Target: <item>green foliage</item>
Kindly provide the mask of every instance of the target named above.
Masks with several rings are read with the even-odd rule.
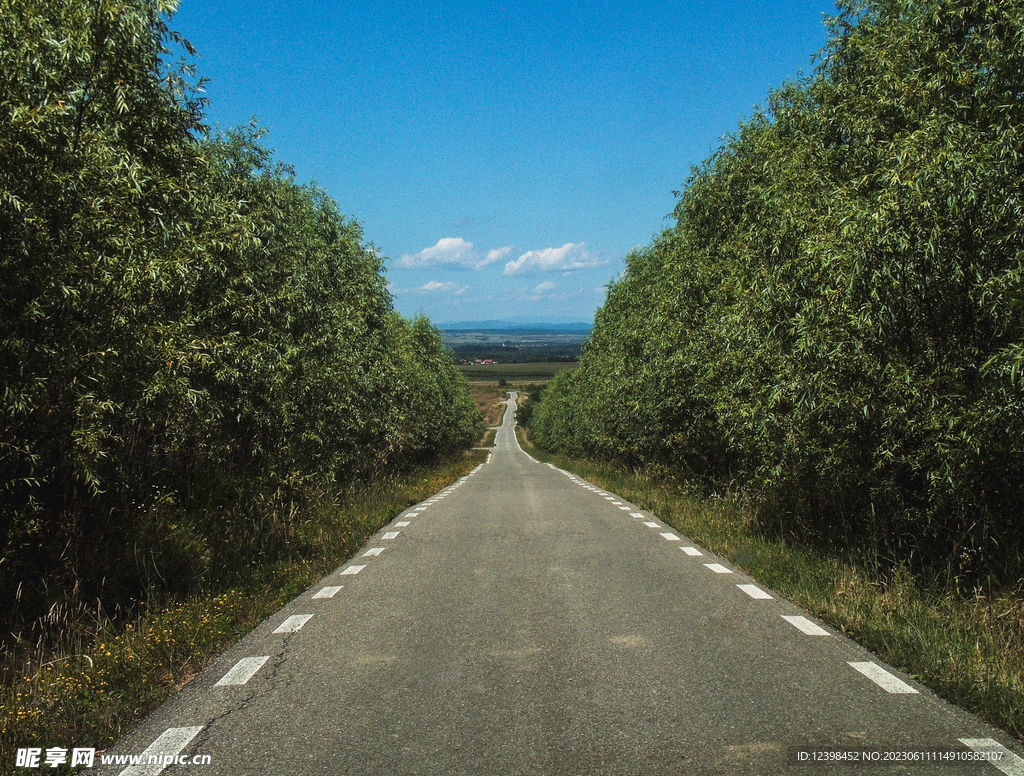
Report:
[[[1022,271],[1024,160],[1024,3],[969,0],[942,2],[879,1],[841,4],[816,76],[785,86],[689,179],[675,210],[676,225],[627,260],[627,272],[611,287],[577,372],[554,382],[530,422],[534,439],[550,448],[682,473],[711,492],[742,486],[764,525],[792,537],[870,548],[881,562],[945,568],[957,585],[1018,576],[1024,452]]]
[[[515,418],[517,425],[525,427],[530,427],[534,416],[534,412],[541,403],[548,384],[532,384],[525,387],[520,394],[520,400],[515,410]]]
[[[98,0],[86,3],[0,1],[0,305],[0,504],[4,549],[0,561],[0,619],[27,623],[69,594],[114,605],[142,597],[150,589],[186,592],[264,528],[253,516],[266,514],[267,499],[287,512],[308,484],[334,488],[465,450],[479,435],[480,416],[438,333],[424,320],[409,322],[395,314],[383,275],[383,259],[322,190],[297,183],[290,169],[274,164],[253,126],[210,137],[202,125],[203,100],[188,64],[167,65],[172,48],[193,51],[166,26],[176,4],[167,0]]]

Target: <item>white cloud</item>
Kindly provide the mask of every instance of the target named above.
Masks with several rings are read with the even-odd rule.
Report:
[[[397,260],[397,265],[402,268],[415,269],[436,266],[454,266],[466,268],[479,269],[504,258],[514,249],[511,245],[489,251],[483,255],[475,249],[474,244],[459,237],[442,238],[438,243],[415,254],[406,254]]]
[[[534,302],[540,301],[544,299],[553,300],[556,298],[555,290],[557,287],[554,282],[546,281],[539,284],[530,292],[526,294],[526,298]]]
[[[436,281],[429,281],[418,290],[426,293],[439,292],[451,293],[457,295],[465,293],[469,288],[469,286],[460,286],[454,283],[444,283]]]
[[[398,261],[398,266],[405,268],[420,268],[439,265],[470,265],[475,263],[477,254],[473,249],[473,244],[460,238],[441,238],[436,245],[425,249],[415,254],[405,254]]]
[[[516,274],[522,272],[570,271],[598,266],[609,263],[607,259],[602,259],[586,251],[584,243],[567,243],[559,248],[548,248],[541,250],[525,252],[516,259],[505,264],[504,274]]]
[[[501,248],[488,251],[484,259],[476,265],[477,269],[503,259],[512,251],[514,246],[510,245]]]

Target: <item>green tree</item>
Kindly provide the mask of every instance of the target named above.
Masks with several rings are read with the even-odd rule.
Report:
[[[909,559],[968,579],[1006,565],[1020,545],[1022,446],[1021,206],[1024,73],[1023,5],[1019,0],[879,1],[841,3],[817,74],[770,94],[767,110],[745,123],[688,181],[675,210],[676,225],[628,259],[625,276],[612,285],[576,375],[554,382],[531,421],[543,443],[638,465],[662,467],[715,488],[741,487],[765,524],[799,538],[875,547],[879,557]]]
[[[187,63],[167,64],[173,48],[191,56],[193,50],[167,27],[176,4],[166,0],[0,1],[0,284],[4,289],[0,327],[0,504],[4,549],[0,561],[0,610],[24,621],[72,594],[110,606],[145,596],[149,588],[181,592],[217,571],[231,554],[269,555],[288,537],[288,525],[276,515],[312,494],[463,450],[478,435],[479,415],[436,332],[426,321],[407,322],[395,313],[383,274],[383,258],[323,190],[302,184],[261,145],[262,131],[250,126],[211,138],[204,129],[199,85]]]

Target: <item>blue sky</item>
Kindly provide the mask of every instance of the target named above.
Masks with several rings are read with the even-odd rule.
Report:
[[[439,325],[467,320],[588,321],[602,302],[606,284],[621,272],[625,255],[663,229],[691,166],[707,158],[773,88],[813,68],[811,58],[827,41],[822,14],[835,14],[833,0],[776,0],[717,2],[496,2],[320,0],[183,0],[171,24],[199,50],[198,74],[207,78],[208,121],[225,129],[256,119],[269,133],[266,144],[305,181],[316,181],[363,227],[365,238],[389,258],[387,274],[397,309],[408,317],[423,312]]]

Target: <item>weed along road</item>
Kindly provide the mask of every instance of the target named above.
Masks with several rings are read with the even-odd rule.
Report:
[[[456,484],[402,513],[353,558],[261,625],[106,753],[106,757],[156,754],[169,765],[101,765],[100,773],[448,775],[723,774],[1024,774],[1020,748],[1010,738],[938,698],[865,651],[664,525],[653,515],[522,452],[513,433],[513,393],[490,460]],[[190,764],[205,755],[209,765]]]

